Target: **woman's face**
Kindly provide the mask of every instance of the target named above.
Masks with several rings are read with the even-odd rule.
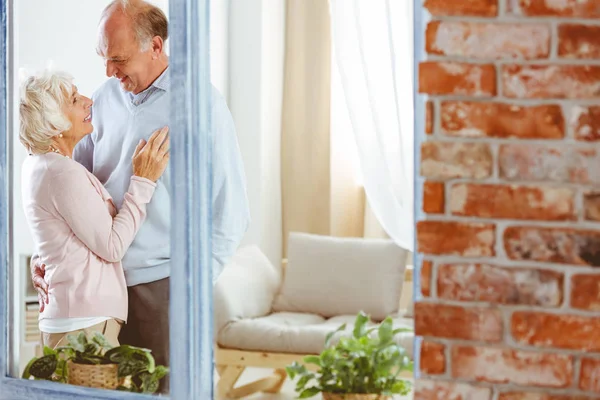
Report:
[[[73,85],[73,91],[67,102],[63,107],[65,114],[72,124],[71,128],[62,134],[66,138],[77,142],[94,130],[91,121],[91,107],[93,103],[92,100],[78,93],[77,87]]]

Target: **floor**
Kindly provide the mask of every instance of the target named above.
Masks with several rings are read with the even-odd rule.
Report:
[[[297,399],[298,397],[294,390],[295,386],[294,382],[288,379],[285,384],[280,394],[267,394],[263,393],[254,395],[246,398],[253,400],[286,400]],[[253,368],[248,368],[240,378],[237,385],[242,385],[264,377],[269,375],[271,371],[263,369]],[[413,395],[411,394],[406,396],[398,396],[394,397],[394,400],[413,400]],[[323,398],[320,395],[310,398],[314,400],[320,400]],[[218,375],[215,370],[215,377],[218,377]]]

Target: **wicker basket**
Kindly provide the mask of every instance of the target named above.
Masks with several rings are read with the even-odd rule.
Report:
[[[93,365],[79,364],[69,361],[67,362],[68,370],[68,383],[74,385],[94,388],[115,389],[119,386],[125,384],[125,378],[118,378],[118,364]]]
[[[386,396],[378,394],[343,394],[327,393],[323,393],[323,400],[389,400],[393,399],[389,396]]]

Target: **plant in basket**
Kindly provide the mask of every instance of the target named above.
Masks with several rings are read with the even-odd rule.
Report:
[[[285,369],[291,379],[297,378],[296,391],[300,398],[309,398],[319,393],[323,393],[323,398],[332,400],[387,399],[396,394],[405,395],[409,393],[412,384],[399,376],[402,371],[413,371],[413,363],[406,354],[406,350],[395,342],[394,336],[400,332],[413,330],[402,328],[394,330],[391,317],[386,318],[378,327],[368,328],[369,317],[360,312],[355,321],[353,333],[350,337],[343,337],[333,346],[329,345],[335,334],[346,329],[346,323],[335,331],[328,334],[326,338],[325,349],[319,356],[308,356],[303,359],[306,364],[311,364],[317,367],[316,372],[309,371],[305,365],[295,362]],[[377,330],[377,335],[371,334]]]
[[[21,376],[25,379],[48,380],[77,385],[142,393],[155,393],[159,387],[159,383],[168,373],[168,367],[156,365],[150,350],[127,345],[112,347],[101,333],[97,333],[89,340],[83,332],[78,335],[68,335],[68,345],[52,349],[46,346],[42,357],[31,359]]]

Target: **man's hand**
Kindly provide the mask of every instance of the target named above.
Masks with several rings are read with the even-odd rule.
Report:
[[[31,260],[30,268],[32,277],[32,282],[34,287],[38,293],[38,299],[40,307],[40,312],[43,312],[47,303],[48,305],[48,286],[44,279],[45,273],[45,265],[40,263],[40,260],[38,256],[34,256]]]

